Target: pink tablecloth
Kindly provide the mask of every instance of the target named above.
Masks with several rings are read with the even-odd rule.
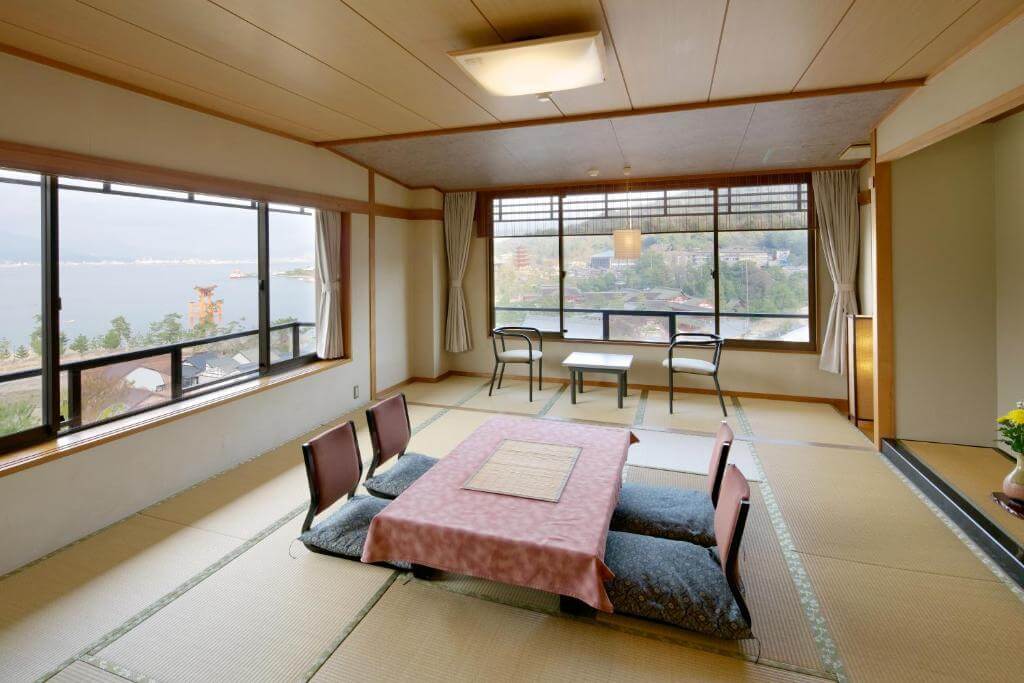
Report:
[[[406,561],[440,569],[575,597],[600,610],[613,611],[603,583],[613,575],[604,563],[605,545],[611,515],[618,499],[623,468],[632,436],[628,430],[523,418],[494,417],[480,427],[372,520],[362,557],[363,562]],[[582,449],[558,503],[463,489],[462,485],[505,438],[577,446]]]

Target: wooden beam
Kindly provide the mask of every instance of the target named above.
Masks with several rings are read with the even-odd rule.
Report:
[[[915,136],[878,156],[879,162],[887,162],[904,157],[974,126],[985,122],[1024,105],[1024,84],[1011,90],[948,121]]]
[[[882,438],[894,438],[896,434],[894,392],[894,303],[893,294],[892,205],[891,164],[887,162],[875,162],[872,195],[874,215],[873,266],[875,276],[873,330],[873,384],[874,438],[876,448],[880,449]]]
[[[27,171],[157,187],[161,188],[283,203],[350,213],[369,213],[369,201],[306,191],[155,166],[0,140],[0,166]],[[377,204],[376,211],[380,215],[409,220],[442,220],[443,211],[431,208],[409,208]]]
[[[377,395],[376,385],[377,381],[376,324],[376,295],[375,291],[376,271],[375,219],[376,215],[375,190],[375,172],[369,169],[367,173],[368,181],[368,239],[369,243],[368,256],[369,284],[369,371],[370,378],[369,397],[372,401]]]
[[[342,330],[344,349],[343,358],[352,359],[353,340],[352,333],[352,303],[351,266],[352,261],[351,238],[351,213],[341,213],[341,261],[342,265],[340,303],[342,307]]]
[[[586,121],[610,119],[637,116],[781,101],[896,89],[921,87],[925,81],[924,77],[905,80],[849,86],[731,98],[719,100],[694,102],[643,108],[588,113],[566,116],[531,119],[449,128],[434,129],[381,135],[320,141],[313,143],[319,147],[330,147],[371,142],[389,141],[463,133],[478,132]]]

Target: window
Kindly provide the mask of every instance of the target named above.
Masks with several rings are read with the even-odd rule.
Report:
[[[270,339],[271,363],[276,364],[316,352],[315,308],[316,304],[314,259],[316,227],[314,210],[307,208],[275,204],[269,204],[269,243],[270,292],[269,296],[271,329]]]
[[[41,180],[38,174],[0,170],[0,262],[0,347],[0,377],[7,379],[0,386],[0,441],[12,441],[43,427],[42,336],[43,276],[41,270]]]
[[[495,326],[514,324],[536,327],[569,339],[667,343],[674,332],[718,332],[736,345],[776,344],[793,348],[812,348],[812,241],[808,176],[788,176],[771,179],[734,179],[715,185],[601,192],[585,191],[525,197],[494,197],[489,201]]]
[[[0,361],[0,451],[146,410],[316,358],[314,255],[316,238],[314,210],[246,199],[85,179],[64,178],[0,169]],[[265,264],[260,256],[263,243],[267,246]]]

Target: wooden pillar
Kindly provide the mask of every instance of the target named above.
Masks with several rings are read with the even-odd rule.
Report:
[[[873,324],[874,339],[873,354],[874,379],[873,384],[874,434],[875,447],[880,449],[882,438],[895,438],[894,371],[893,284],[892,209],[891,163],[875,163],[872,184],[875,238],[873,253],[875,283],[874,292],[875,300]]]
[[[375,191],[375,174],[372,170],[368,170],[368,235],[369,251],[368,255],[369,287],[369,370],[370,376],[369,399],[374,399],[377,394],[377,378],[376,327],[375,282],[376,278],[375,269],[375,218],[376,214]]]

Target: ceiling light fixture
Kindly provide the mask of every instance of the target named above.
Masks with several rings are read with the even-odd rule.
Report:
[[[469,75],[493,95],[514,96],[530,94],[548,94],[602,83],[605,78],[605,48],[601,31],[543,38],[450,52],[449,56]]]
[[[586,174],[590,177],[597,177],[600,173],[600,171],[596,168],[592,168],[587,170]]]

